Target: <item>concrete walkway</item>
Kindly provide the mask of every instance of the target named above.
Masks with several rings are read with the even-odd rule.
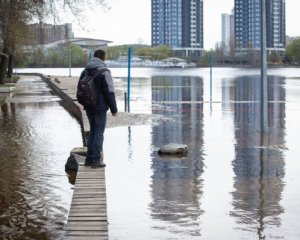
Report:
[[[49,84],[55,91],[63,100],[64,107],[80,121],[82,121],[82,126],[85,132],[89,132],[89,125],[87,117],[83,108],[77,101],[76,96],[77,85],[78,81],[78,77],[51,77],[48,81]],[[123,126],[142,125],[148,123],[152,121],[160,121],[159,117],[148,114],[140,114],[121,112],[119,108],[123,109],[122,108],[121,104],[124,104],[123,99],[123,93],[115,84],[116,92],[116,97],[118,105],[119,111],[117,116],[115,117],[112,116],[108,110],[106,128]]]

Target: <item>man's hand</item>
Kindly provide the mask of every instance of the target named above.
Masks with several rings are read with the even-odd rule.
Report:
[[[117,116],[117,113],[112,113],[112,116]]]

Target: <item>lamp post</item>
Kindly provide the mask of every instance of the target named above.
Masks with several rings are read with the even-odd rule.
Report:
[[[128,48],[128,84],[127,88],[128,86],[127,93],[127,109],[130,114],[130,95],[131,79],[131,60],[132,52],[131,48]]]
[[[267,74],[267,57],[266,30],[266,2],[265,0],[261,0],[261,131],[263,132],[267,132],[268,130],[268,88],[267,90],[268,85]]]
[[[212,55],[210,54],[209,58],[210,72],[210,109],[212,112]]]
[[[69,57],[68,60],[69,58],[69,77],[71,77],[72,73],[71,75],[72,61],[72,50],[70,45],[69,47],[69,52],[68,50],[69,55],[68,53]]]

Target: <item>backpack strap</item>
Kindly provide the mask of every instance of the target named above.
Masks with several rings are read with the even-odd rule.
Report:
[[[101,74],[102,74],[107,71],[109,71],[109,69],[104,67],[102,68],[97,68],[98,71],[93,75],[92,76],[91,75],[92,79],[94,79]],[[87,75],[88,74],[87,69],[85,73]]]
[[[99,72],[99,74],[103,74],[104,72],[109,71],[109,69],[105,67],[100,67],[102,68],[97,68],[97,69]],[[98,73],[97,74],[98,76]]]
[[[93,78],[93,79],[97,77],[98,75],[102,74],[107,71],[109,71],[109,69],[104,67],[100,67],[102,68],[97,68],[98,72],[97,70],[96,74],[90,76]],[[86,76],[90,75],[88,73],[88,71],[89,70],[85,69],[85,76]]]

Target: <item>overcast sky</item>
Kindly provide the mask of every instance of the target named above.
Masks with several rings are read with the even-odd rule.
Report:
[[[84,23],[85,30],[81,29],[76,23],[76,22],[69,19],[68,20],[73,22],[73,26],[75,37],[88,37],[113,41],[113,45],[132,43],[142,43],[151,44],[151,0],[107,0],[111,10],[105,11],[100,8],[89,11],[85,14],[87,17],[86,23]],[[216,42],[221,41],[221,13],[230,13],[234,5],[234,0],[204,0],[204,48],[207,49],[214,48]],[[287,35],[292,36],[300,36],[300,0],[286,0],[286,20]]]

